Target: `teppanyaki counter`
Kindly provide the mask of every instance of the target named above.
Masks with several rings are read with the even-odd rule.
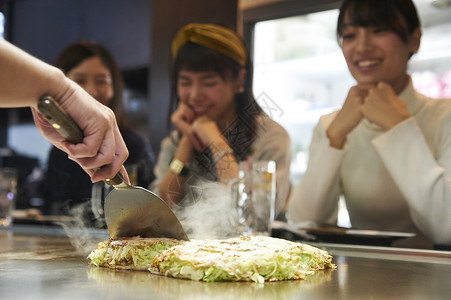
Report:
[[[274,282],[261,284],[246,282],[229,282],[207,283],[176,279],[153,275],[144,271],[126,271],[112,270],[90,266],[86,261],[87,250],[95,248],[98,242],[108,237],[106,233],[97,234],[94,238],[76,238],[84,246],[85,252],[79,252],[71,243],[69,238],[61,234],[50,234],[39,229],[27,230],[14,228],[7,230],[0,230],[0,300],[19,299],[172,299],[298,299],[448,299],[451,294],[451,252],[441,251],[425,251],[410,249],[329,244],[312,244],[328,251],[334,256],[333,262],[337,265],[337,269],[318,272],[308,276],[306,280]]]

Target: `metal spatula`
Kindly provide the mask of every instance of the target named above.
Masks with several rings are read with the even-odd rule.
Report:
[[[127,184],[119,171],[114,178],[110,180],[104,180],[108,184],[115,187],[106,197],[104,207],[105,217],[110,236],[114,238],[138,236],[146,238],[164,237],[185,240],[190,240],[178,219],[165,201],[152,192],[141,187],[137,187]],[[73,120],[70,116],[66,114],[58,104],[50,96],[43,96],[38,103],[38,109],[52,126],[68,141],[75,143],[81,143],[83,139],[83,132]]]

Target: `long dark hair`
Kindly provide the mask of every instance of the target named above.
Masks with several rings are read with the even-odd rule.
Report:
[[[177,105],[179,101],[177,94],[177,81],[178,75],[181,70],[186,70],[194,72],[205,72],[212,71],[218,73],[224,80],[232,80],[237,78],[240,72],[243,67],[237,62],[229,57],[218,52],[210,48],[190,42],[186,42],[180,49],[173,62],[172,75],[172,95],[168,119]],[[252,92],[252,82],[253,70],[251,61],[247,59],[245,67],[246,75],[243,92],[239,93],[235,95],[235,102],[237,114],[236,122],[223,133],[234,151],[236,156],[239,160],[244,159],[250,152],[249,143],[241,143],[237,140],[243,138],[247,141],[251,141],[255,140],[257,127],[256,117],[264,112],[256,102]],[[235,134],[239,132],[241,137]]]
[[[85,41],[81,41],[70,45],[61,52],[55,63],[55,66],[61,69],[66,74],[69,72],[83,61],[92,57],[99,57],[104,65],[105,65],[111,74],[114,93],[113,98],[109,107],[114,111],[121,133],[127,126],[127,121],[124,110],[123,99],[123,91],[124,83],[122,74],[113,57],[106,49],[105,47],[97,43]]]
[[[352,25],[367,27],[374,26],[387,28],[394,31],[404,42],[408,41],[409,36],[413,33],[415,29],[420,27],[420,22],[415,5],[411,0],[344,0],[341,6],[337,24],[337,39],[341,45],[341,41],[345,17],[347,17]]]

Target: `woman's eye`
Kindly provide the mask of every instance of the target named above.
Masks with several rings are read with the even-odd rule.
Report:
[[[97,80],[95,81],[96,85],[108,85],[109,83],[109,81],[107,80],[99,79],[101,80]]]
[[[218,82],[216,81],[207,81],[209,82],[204,82],[203,85],[207,87],[212,87],[216,85],[217,85]]]
[[[391,31],[391,29],[387,27],[375,27],[373,30],[374,33],[382,33],[386,32]]]
[[[86,84],[86,80],[82,79],[74,79],[72,80],[78,84],[78,85],[82,85]]]
[[[179,86],[186,87],[190,85],[190,82],[186,81],[180,81],[179,79],[178,84]]]
[[[355,37],[355,34],[347,33],[349,34],[343,34],[342,39],[345,40],[349,40]]]

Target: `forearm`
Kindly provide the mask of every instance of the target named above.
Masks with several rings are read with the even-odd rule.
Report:
[[[224,184],[228,184],[230,180],[238,177],[239,167],[238,163],[230,146],[222,135],[208,146],[211,151],[219,181]]]
[[[179,203],[183,198],[183,194],[184,186],[189,174],[175,174],[169,167],[165,173],[160,183],[159,188],[162,197],[167,203],[171,205]],[[188,165],[192,157],[193,153],[193,148],[191,144],[187,138],[182,137],[180,141],[173,159],[178,159],[186,166]]]
[[[183,198],[183,187],[186,181],[186,176],[181,175],[177,175],[168,170],[165,174],[159,186],[160,194],[163,199],[168,205],[172,206],[179,203]]]
[[[290,218],[293,222],[306,221],[313,221],[321,223],[330,219],[333,213],[335,213],[340,193],[339,182],[339,171],[344,153],[342,150],[338,150],[329,146],[329,141],[325,134],[325,132],[317,127],[312,142],[310,149],[310,157],[307,169],[300,182],[294,187],[290,196],[288,210]]]
[[[448,153],[442,153],[435,159],[420,129],[412,117],[381,136],[373,140],[374,145],[390,174],[407,201],[414,221],[420,229],[438,243],[451,243],[451,214],[450,210],[451,188],[451,181],[449,177],[451,166],[449,147],[438,147],[444,149],[448,149]]]
[[[61,71],[35,58],[6,41],[0,40],[0,61],[1,65],[0,72],[0,97],[3,107],[27,107],[25,106],[35,107],[39,98],[44,95],[50,95],[56,98],[61,97],[69,86],[64,75]]]
[[[339,149],[343,149],[344,146],[346,142],[346,139],[348,132],[339,129],[338,126],[334,126],[333,122],[330,127],[327,129],[326,134],[329,141],[329,145],[334,148]]]

